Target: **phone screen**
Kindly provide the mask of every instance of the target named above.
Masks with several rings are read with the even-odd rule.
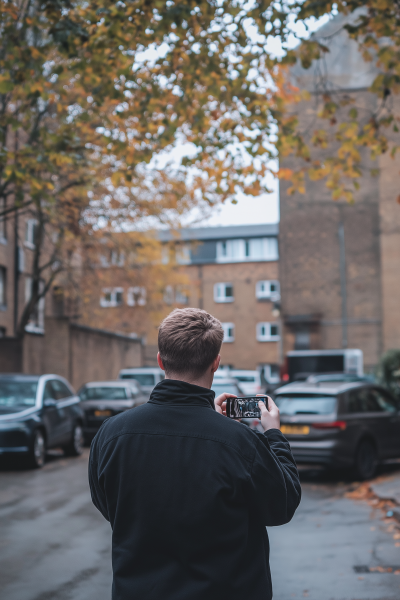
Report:
[[[261,412],[258,406],[258,401],[263,401],[267,407],[267,397],[247,396],[249,397],[228,398],[226,401],[226,415],[230,418],[234,419],[249,418],[256,418],[260,419],[261,416]]]

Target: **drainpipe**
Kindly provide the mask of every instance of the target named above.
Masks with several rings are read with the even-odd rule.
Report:
[[[341,222],[338,229],[339,246],[340,254],[340,282],[341,288],[342,310],[342,348],[348,348],[348,328],[347,305],[346,271],[345,239],[344,226]]]
[[[17,337],[18,323],[18,303],[19,281],[19,257],[18,234],[18,211],[15,211],[14,216],[14,304],[13,308],[14,316],[14,336]]]

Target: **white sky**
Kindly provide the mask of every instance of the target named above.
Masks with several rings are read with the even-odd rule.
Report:
[[[257,197],[249,196],[243,194],[235,196],[236,204],[228,200],[223,204],[216,206],[207,216],[203,217],[195,210],[184,219],[184,225],[197,227],[207,225],[213,226],[222,225],[235,225],[265,223],[275,223],[279,221],[279,182],[271,177],[267,178],[269,188],[274,191],[269,194],[263,194]],[[193,151],[190,144],[178,144],[167,152],[162,152],[152,160],[162,168],[170,161],[179,163],[181,158],[186,155],[190,155]],[[307,20],[308,32],[302,23],[296,25],[292,27],[298,36],[306,37],[329,20],[329,15],[325,16],[319,19],[311,19]],[[268,36],[268,50],[272,55],[281,56],[284,52],[279,40]],[[298,43],[298,38],[294,35],[288,41],[288,47],[295,47]],[[143,55],[143,59],[151,59],[155,50],[149,49]]]

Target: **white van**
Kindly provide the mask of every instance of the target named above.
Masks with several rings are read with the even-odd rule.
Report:
[[[265,393],[265,390],[262,385],[261,376],[260,372],[255,370],[229,370],[229,376],[237,380],[239,384],[245,395],[253,395]]]
[[[141,387],[145,392],[150,393],[157,384],[165,378],[164,371],[158,368],[144,367],[139,368],[129,368],[123,369],[119,372],[118,379],[133,379],[139,382]]]

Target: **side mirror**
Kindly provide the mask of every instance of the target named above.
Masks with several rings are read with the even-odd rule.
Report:
[[[51,408],[56,406],[56,402],[54,399],[50,398],[43,400],[43,407],[46,408]]]

